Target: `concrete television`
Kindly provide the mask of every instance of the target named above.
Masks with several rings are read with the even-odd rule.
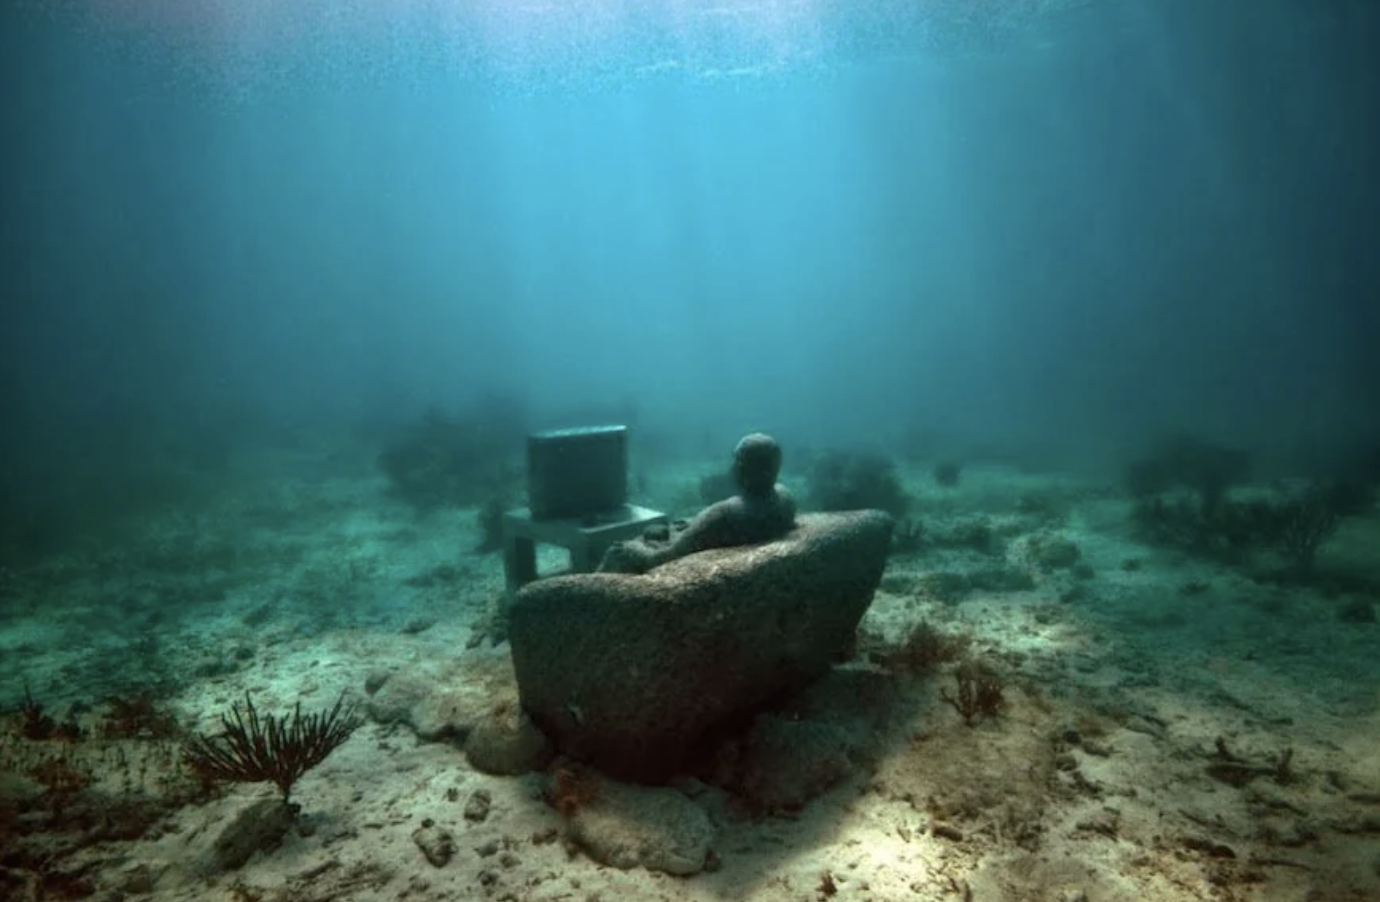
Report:
[[[527,448],[529,508],[533,520],[576,519],[619,511],[627,505],[628,427],[620,425],[606,425],[552,430],[535,433],[528,437]]]

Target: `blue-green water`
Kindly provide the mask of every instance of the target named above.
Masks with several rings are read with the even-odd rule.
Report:
[[[1018,2],[968,4],[573,4],[564,12],[507,5],[125,4],[98,14],[49,5],[8,13],[5,195],[7,415],[17,434],[79,435],[109,410],[173,418],[343,421],[411,411],[492,384],[523,387],[542,405],[635,394],[651,416],[698,429],[762,424],[806,438],[911,427],[1094,451],[1168,428],[1207,428],[1241,441],[1350,440],[1373,405],[1371,232],[1377,206],[1366,42],[1373,19],[1359,5]]]

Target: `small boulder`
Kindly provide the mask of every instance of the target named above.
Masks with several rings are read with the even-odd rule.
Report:
[[[477,720],[465,743],[465,752],[472,766],[485,774],[508,776],[540,770],[551,760],[552,752],[549,740],[535,726],[518,704],[516,697],[500,699],[488,713]]]
[[[710,859],[711,847],[717,832],[706,811],[679,791],[669,788],[631,786],[608,781],[602,784],[598,796],[572,814],[569,824],[570,838],[592,858],[603,864],[622,869],[640,867],[677,876],[689,876],[704,870]]]
[[[368,695],[365,708],[370,718],[383,725],[404,724],[420,738],[428,741],[465,737],[484,712],[487,700],[464,684],[454,689],[439,689],[436,675],[422,673],[395,673]]]
[[[493,712],[494,699],[515,695],[515,685],[509,656],[505,652],[471,651],[458,661],[418,663],[405,669],[373,671],[365,677],[364,688],[367,697],[365,708],[370,718],[382,725],[404,725],[423,740],[464,742],[476,725]]]
[[[511,609],[509,637],[522,705],[559,751],[595,765],[611,777],[636,782],[660,782],[681,771],[698,743],[714,728],[808,686],[851,649],[858,624],[878,588],[890,545],[894,519],[880,511],[800,515],[796,528],[783,539],[759,545],[704,551],[675,560],[642,574],[597,573],[560,576],[530,583],[516,595]]]
[[[428,819],[412,833],[412,839],[427,860],[433,867],[440,868],[445,867],[452,859],[456,851],[456,844],[453,834]]]

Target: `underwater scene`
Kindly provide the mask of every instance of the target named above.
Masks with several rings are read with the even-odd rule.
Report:
[[[1380,899],[1380,143],[1380,5],[1363,0],[27,0],[0,11],[4,144],[0,201],[0,902],[610,902],[1373,902]]]

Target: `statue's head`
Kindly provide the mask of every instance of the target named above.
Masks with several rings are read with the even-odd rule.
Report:
[[[753,433],[741,439],[734,451],[733,477],[741,494],[748,497],[764,497],[770,495],[775,487],[782,461],[782,452],[778,443],[771,437],[760,433]]]

